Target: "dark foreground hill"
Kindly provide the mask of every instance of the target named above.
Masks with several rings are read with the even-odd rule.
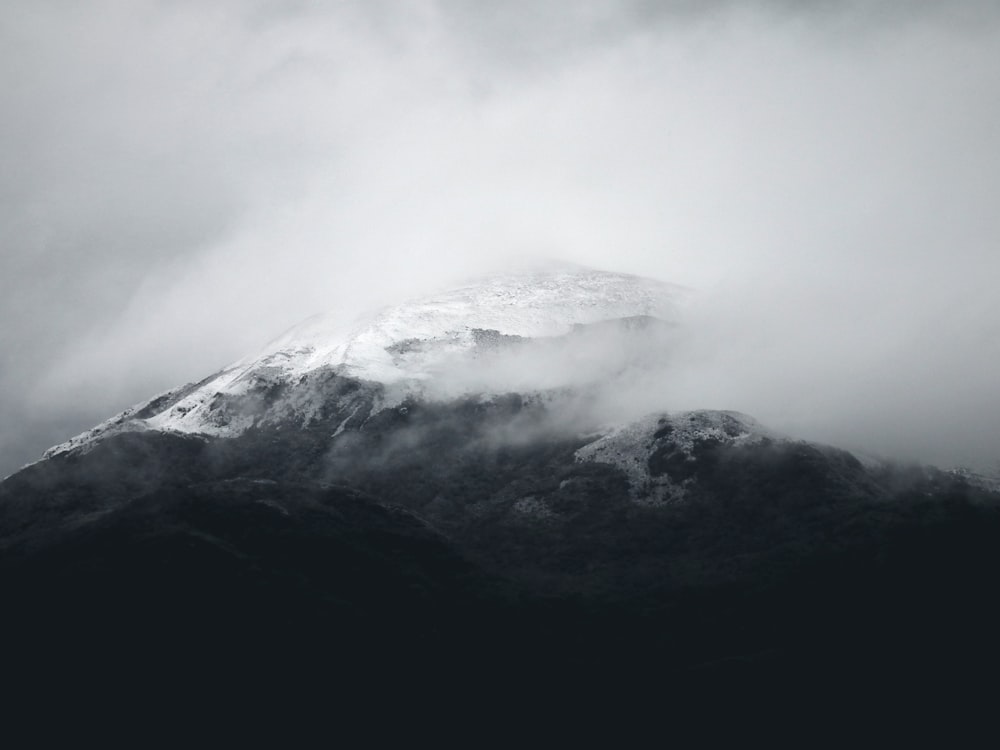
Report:
[[[426,686],[442,681],[464,691],[638,693],[690,687],[783,685],[791,691],[968,690],[1000,673],[1000,613],[995,590],[1000,561],[999,497],[959,476],[930,469],[864,465],[847,452],[791,440],[756,437],[741,416],[707,412],[660,418],[635,443],[617,436],[595,457],[580,452],[596,437],[553,427],[550,404],[513,396],[434,403],[411,399],[392,409],[373,410],[343,430],[344,414],[332,412],[305,425],[269,423],[229,438],[128,431],[28,467],[0,484],[0,584],[4,593],[3,637],[8,678],[88,685],[107,679],[142,690],[218,689],[294,693],[352,688],[362,684]],[[636,465],[607,457],[629,445],[643,450]],[[361,397],[369,384],[339,384]]]

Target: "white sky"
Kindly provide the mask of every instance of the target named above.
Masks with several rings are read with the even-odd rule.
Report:
[[[0,165],[0,475],[37,456],[44,448],[157,391],[199,378],[256,348],[310,313],[375,306],[522,258],[553,257],[695,287],[689,366],[677,373],[678,405],[738,409],[795,434],[926,460],[991,466],[1000,460],[1000,301],[1000,6],[986,2],[608,2],[87,2],[14,1],[0,8]]]

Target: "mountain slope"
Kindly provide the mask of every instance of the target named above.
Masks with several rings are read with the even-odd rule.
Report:
[[[964,680],[1000,663],[992,634],[1000,622],[991,594],[1000,557],[1000,495],[956,473],[858,460],[849,452],[777,434],[739,412],[702,410],[606,421],[616,395],[668,368],[674,296],[670,287],[619,275],[561,271],[514,279],[507,277],[378,313],[366,323],[333,333],[317,320],[241,364],[129,410],[0,483],[0,580],[11,612],[0,624],[7,642],[27,645],[20,652],[25,672],[121,668],[142,685],[166,672],[182,684],[210,664],[221,664],[224,685],[289,685],[305,672],[337,675],[337,680],[447,674],[458,684],[524,686],[543,678],[561,687],[709,682],[747,676],[818,687],[857,686],[874,677],[898,686],[918,678]]]
[[[184,386],[137,405],[89,431],[49,450],[47,456],[76,449],[115,432],[146,429],[226,436],[237,435],[258,421],[291,416],[307,424],[318,410],[329,407],[330,394],[309,392],[314,383],[321,388],[325,372],[382,385],[382,396],[390,405],[413,393],[446,398],[474,392],[497,393],[577,386],[604,381],[645,353],[657,352],[668,321],[675,319],[681,288],[639,277],[580,269],[561,269],[495,276],[437,295],[408,301],[346,323],[331,316],[318,316],[288,331],[257,355],[238,362],[196,384]]]

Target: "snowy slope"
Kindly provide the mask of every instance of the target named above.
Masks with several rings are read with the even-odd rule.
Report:
[[[684,499],[690,479],[676,481],[666,473],[652,474],[649,457],[658,450],[668,449],[675,461],[696,462],[695,447],[699,442],[708,441],[737,446],[758,444],[763,441],[785,441],[789,439],[764,427],[751,417],[740,412],[699,410],[672,414],[652,415],[632,423],[611,429],[608,433],[578,450],[576,460],[612,464],[621,469],[628,479],[632,498],[641,505],[657,505]]]
[[[350,376],[387,383],[427,376],[428,361],[400,360],[388,349],[397,343],[416,340],[437,342],[442,352],[466,351],[474,345],[474,331],[492,330],[504,335],[530,338],[551,337],[569,333],[574,326],[638,316],[673,319],[680,288],[641,277],[582,269],[496,275],[437,295],[409,301],[368,315],[345,325],[342,320],[325,315],[310,319],[280,337],[247,363],[253,368],[264,363],[276,365],[291,373],[301,373],[323,366],[339,366]]]
[[[288,331],[257,354],[241,360],[196,385],[179,388],[131,408],[87,432],[49,450],[46,457],[77,448],[120,431],[149,429],[220,436],[235,436],[254,424],[259,414],[221,410],[217,405],[227,398],[238,398],[270,388],[305,382],[310,374],[327,368],[342,376],[380,383],[398,400],[409,393],[426,393],[429,384],[448,378],[485,352],[528,341],[553,340],[605,321],[653,320],[671,321],[677,318],[677,303],[685,296],[682,288],[645,278],[576,267],[558,267],[538,271],[498,274],[443,292],[372,312],[352,321],[329,315],[316,316]],[[512,375],[519,363],[480,368],[478,375],[489,372],[493,379],[468,379],[467,385],[481,390],[561,386],[549,376],[560,367],[542,357],[534,372],[504,379],[495,374]],[[300,391],[295,408],[298,415],[318,407]],[[571,360],[568,370],[580,368]],[[579,359],[579,348],[570,353]]]

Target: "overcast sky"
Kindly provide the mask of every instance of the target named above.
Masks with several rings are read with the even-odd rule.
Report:
[[[1000,61],[1000,5],[994,2],[598,0],[488,3],[483,0],[311,2],[304,0],[190,2],[7,0],[0,12],[0,476],[54,444],[152,393],[199,378],[248,353],[313,312],[376,306],[518,258],[556,258],[655,277],[697,289],[689,366],[678,374],[678,405],[739,409],[795,434],[939,462],[995,465],[1000,458]]]

